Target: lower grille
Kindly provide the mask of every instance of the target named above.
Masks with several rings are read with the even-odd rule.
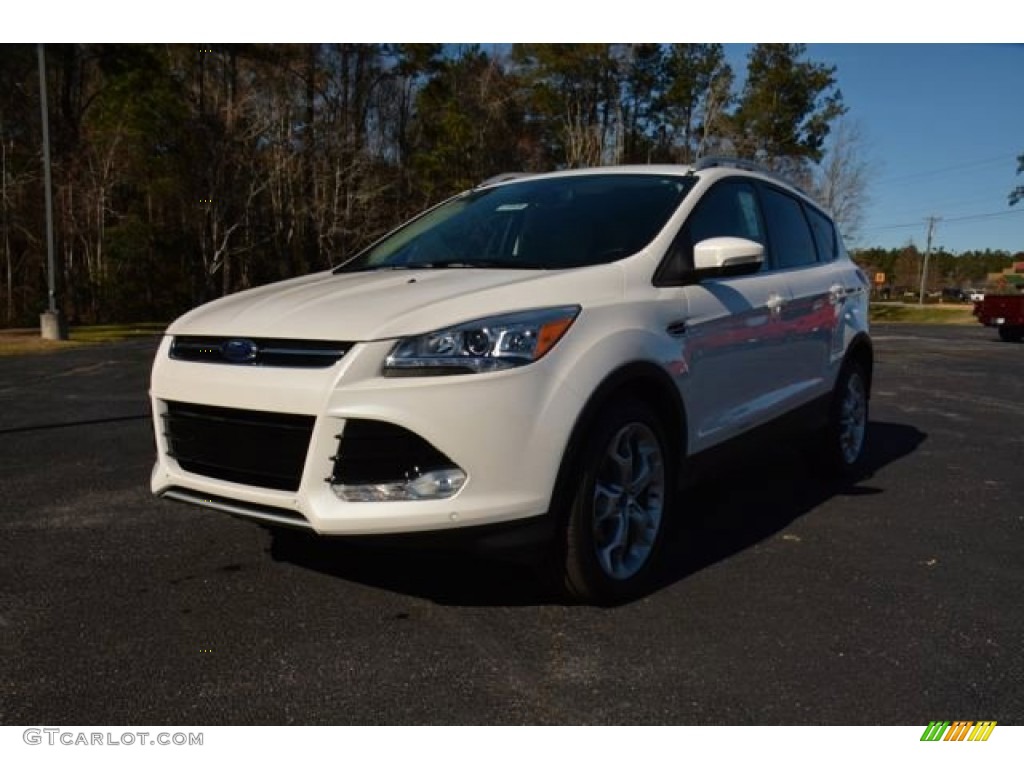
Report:
[[[298,489],[315,420],[313,416],[236,409],[168,401],[163,419],[169,454],[185,471],[218,479],[271,489],[294,491]]]
[[[381,421],[361,419],[348,419],[341,435],[333,472],[328,482],[351,485],[393,482],[412,479],[432,470],[455,467],[454,462],[421,437],[399,426]]]

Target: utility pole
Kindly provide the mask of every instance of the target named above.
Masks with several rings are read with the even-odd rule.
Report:
[[[67,340],[67,328],[56,303],[56,277],[52,212],[52,191],[48,109],[44,44],[38,43],[37,47],[39,75],[44,168],[45,207],[47,251],[49,309],[41,315],[41,338],[53,340]]]
[[[926,250],[924,256],[921,277],[919,296],[919,306],[923,306],[926,287],[927,273],[934,228],[936,223],[941,220],[941,217],[930,216],[926,220],[928,224],[927,235]]]

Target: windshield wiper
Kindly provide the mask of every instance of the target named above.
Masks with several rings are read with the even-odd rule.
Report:
[[[392,271],[418,269],[420,265],[398,264],[384,264],[382,265],[369,265],[358,267],[348,267],[344,265],[337,267],[332,271],[336,274],[381,271]]]
[[[540,270],[549,269],[547,265],[533,262],[498,260],[468,260],[453,259],[447,260],[417,262],[393,264],[368,265],[355,268],[346,268],[345,264],[334,269],[335,274],[344,273],[430,269],[483,269]]]
[[[545,265],[537,263],[503,260],[489,260],[485,259],[475,260],[467,260],[451,259],[453,260],[426,262],[404,265],[408,268],[467,269],[479,268],[486,269],[546,269]]]

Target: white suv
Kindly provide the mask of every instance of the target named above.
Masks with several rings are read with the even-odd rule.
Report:
[[[774,427],[812,431],[831,467],[848,472],[862,461],[873,360],[867,317],[868,279],[848,258],[832,220],[797,189],[736,161],[710,160],[693,166],[616,167],[498,178],[433,207],[335,269],[231,295],[194,310],[170,325],[153,366],[151,394],[158,454],[152,477],[153,493],[267,523],[306,528],[321,534],[360,535],[463,530],[503,543],[548,541],[569,594],[597,602],[624,600],[645,589],[682,476]]]

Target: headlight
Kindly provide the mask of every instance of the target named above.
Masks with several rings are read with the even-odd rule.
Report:
[[[529,364],[543,357],[563,336],[580,312],[580,306],[564,306],[526,311],[485,318],[421,335],[400,340],[387,357],[384,366],[384,375],[391,376],[441,375],[495,371]]]

